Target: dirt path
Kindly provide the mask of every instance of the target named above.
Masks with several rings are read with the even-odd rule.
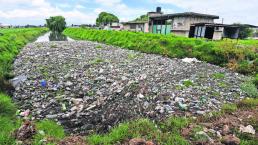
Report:
[[[241,91],[239,87],[245,77],[222,68],[202,62],[196,62],[188,63],[178,59],[171,59],[156,55],[141,53],[87,41],[76,41],[74,42],[57,42],[33,43],[26,46],[19,55],[14,64],[14,74],[22,81],[17,81],[14,97],[15,101],[19,104],[22,110],[30,109],[34,118],[39,119],[47,118],[56,120],[64,126],[67,132],[72,133],[87,134],[94,130],[101,132],[105,132],[111,127],[126,120],[145,117],[158,120],[174,114],[201,115],[214,110],[219,110],[223,103],[227,103],[234,102],[245,96]]]

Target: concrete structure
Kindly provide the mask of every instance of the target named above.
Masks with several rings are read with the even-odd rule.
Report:
[[[164,14],[157,16],[150,16],[150,32],[155,33],[167,34],[170,33],[187,37],[189,36],[190,28],[191,24],[198,23],[214,23],[214,19],[219,19],[219,16],[203,14],[190,12],[185,12],[185,13],[165,14]]]
[[[132,22],[128,22],[122,23],[123,25],[122,29],[125,30],[139,32],[147,32],[145,33],[149,32],[149,26],[148,21],[140,21],[136,22],[130,21]]]
[[[11,28],[11,25],[8,24],[4,24],[0,23],[0,28]]]
[[[196,24],[192,24],[190,27],[189,37],[192,38],[204,38],[216,40],[220,40],[224,38],[236,39],[238,38],[239,30],[239,26],[235,25],[218,24],[216,23],[194,23]]]
[[[140,32],[147,32],[145,33],[149,32],[149,17],[153,17],[160,16],[164,13],[161,12],[161,7],[157,7],[156,11],[154,12],[148,12],[147,14],[148,20],[144,21],[131,21],[122,23],[123,25],[123,30],[133,31]]]

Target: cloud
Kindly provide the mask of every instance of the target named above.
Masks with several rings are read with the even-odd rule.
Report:
[[[20,4],[26,5],[28,8],[24,9],[17,7],[19,8],[14,9],[0,10],[0,18],[7,19],[20,19],[18,20],[24,19],[25,22],[22,24],[33,23],[33,20],[38,20],[40,19],[41,24],[45,23],[45,19],[51,16],[60,15],[64,16],[66,19],[68,24],[70,24],[75,23],[73,24],[89,23],[93,24],[94,23],[96,18],[96,14],[91,12],[87,13],[88,12],[82,12],[77,10],[85,7],[81,6],[82,5],[77,5],[76,4],[75,9],[67,11],[62,10],[60,7],[55,7],[45,0],[14,0],[6,2],[7,1],[1,0],[0,0],[1,6],[2,7],[6,6],[7,7],[11,4],[19,5]]]
[[[139,16],[147,13],[149,11],[143,8],[133,8],[129,7],[121,0],[96,0],[94,1],[103,7],[99,8],[96,8],[94,11],[98,13],[102,12],[104,11],[113,13],[119,17],[120,19],[120,21],[127,21],[132,20]]]
[[[123,1],[119,0],[95,0],[96,3],[102,5],[111,7],[109,6],[113,6],[121,3]]]
[[[249,23],[258,25],[258,15],[255,14],[258,8],[258,1],[256,0],[247,0],[249,1],[243,0],[156,0],[156,2],[164,4],[171,4],[184,9],[186,11],[192,11],[197,12],[214,14],[218,15],[222,18],[224,18],[227,23],[240,22],[245,23]]]

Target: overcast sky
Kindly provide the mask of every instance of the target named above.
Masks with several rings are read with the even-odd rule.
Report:
[[[95,23],[95,19],[100,12],[105,11],[113,13],[118,16],[121,21],[126,21],[134,19],[140,15],[145,14],[149,11],[154,11],[157,6],[161,6],[164,13],[189,12],[198,12],[218,15],[223,18],[225,23],[231,23],[238,22],[251,24],[258,25],[258,0],[0,0],[0,23],[7,24],[18,25],[35,24],[37,25],[45,23],[45,19],[50,16],[59,15],[63,15],[66,19],[68,24],[91,24]],[[221,19],[216,22],[221,22]]]

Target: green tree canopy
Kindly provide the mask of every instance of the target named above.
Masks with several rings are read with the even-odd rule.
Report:
[[[113,14],[105,12],[101,12],[96,20],[96,24],[99,26],[100,25],[105,25],[110,24],[114,22],[119,22],[119,21],[118,17]]]
[[[141,15],[141,16],[137,18],[134,20],[135,22],[144,21],[148,21],[148,15]]]
[[[54,32],[61,32],[59,33],[63,32],[63,31],[66,27],[66,25],[65,18],[62,16],[53,16],[48,19],[46,19],[46,24],[49,29]]]
[[[240,30],[239,28],[239,38],[242,39],[248,38],[248,37],[252,36],[253,32],[253,30],[248,26],[243,24],[237,23],[234,24],[238,26],[239,26]]]

